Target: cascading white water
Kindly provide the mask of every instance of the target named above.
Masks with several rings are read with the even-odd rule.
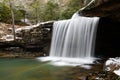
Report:
[[[94,55],[94,51],[95,41],[97,29],[97,25],[99,21],[99,18],[97,17],[91,17],[93,18],[87,17],[82,17],[77,14],[79,13],[75,13],[72,17],[71,19],[67,20],[63,20],[54,22],[53,27],[53,32],[51,46],[50,52],[50,56],[45,58],[40,58],[40,60],[45,61],[51,60],[53,61],[55,65],[69,65],[74,64],[72,65],[79,64],[86,64],[93,63],[94,59],[92,58]]]
[[[97,26],[99,18],[97,17],[92,18],[84,17],[76,17],[78,18],[73,18],[69,20],[58,21],[54,23],[53,28],[53,35],[51,47],[50,53],[50,57],[55,57],[72,58],[79,58],[92,57],[94,52],[94,47],[95,37],[97,29]]]

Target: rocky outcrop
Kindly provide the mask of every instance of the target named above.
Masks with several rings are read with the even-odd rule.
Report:
[[[13,35],[6,35],[1,38],[0,46],[0,50],[5,51],[16,52],[16,51],[15,51],[17,47],[20,51],[18,51],[17,49],[17,53],[22,51],[21,50],[21,48],[23,52],[21,53],[28,52],[32,52],[32,53],[36,52],[39,54],[34,55],[34,56],[38,55],[36,56],[40,55],[39,56],[41,55],[41,56],[48,55],[50,47],[51,37],[51,32],[52,34],[51,30],[53,23],[53,21],[49,21],[47,22],[43,22],[36,25],[26,26],[17,28],[15,32],[16,32],[16,39],[14,42]],[[40,52],[40,54],[39,53]],[[42,53],[42,55],[41,54]]]
[[[105,71],[99,71],[101,72],[97,72],[91,73],[88,75],[86,80],[119,80],[120,79],[119,76],[118,76],[115,74],[111,72]]]
[[[41,51],[46,54],[48,54],[50,46],[51,38],[51,32],[52,34],[51,29],[53,27],[51,27],[53,23],[53,21],[49,21],[51,22],[46,22],[40,23],[36,25],[23,27],[24,28],[18,28],[16,31],[16,36],[22,39],[18,39],[17,42],[20,43],[24,44],[24,46],[23,46],[26,50],[33,51]]]
[[[81,9],[79,10],[79,14],[82,14],[83,16],[94,17],[92,16],[104,17],[108,17],[112,19],[120,21],[120,13],[119,15],[120,11],[120,0],[91,0],[94,2],[91,2],[88,6],[84,7],[81,11]]]
[[[120,78],[120,58],[118,57],[114,58],[109,58],[105,63],[103,66],[104,67],[103,70],[99,71],[100,72],[96,72],[90,73],[87,77],[88,79],[86,80],[119,80]]]
[[[101,18],[100,19],[97,31],[96,43],[95,52],[98,58],[99,57],[113,57],[120,56],[120,51],[119,47],[120,43],[119,40],[120,42],[120,36],[119,38],[120,32],[120,26],[119,28],[120,24],[120,0],[92,0],[88,5],[78,11],[80,15],[84,16],[91,17],[97,16]]]

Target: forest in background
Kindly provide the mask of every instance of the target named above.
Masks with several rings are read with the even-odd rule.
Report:
[[[12,8],[10,8],[9,0],[0,0],[0,22],[11,23],[11,16],[10,9],[12,9],[14,14],[15,22],[17,24],[19,24],[21,21],[22,18],[25,22],[25,19],[27,19],[31,21],[31,23],[35,24],[41,22],[53,20],[59,20],[72,18],[70,17],[78,10],[84,6],[89,2],[92,0],[68,0],[64,1],[64,0],[63,1],[55,0],[47,0],[45,3],[45,0],[31,0],[27,1],[29,0],[24,1],[20,0],[14,1],[16,0],[10,0],[12,4]]]

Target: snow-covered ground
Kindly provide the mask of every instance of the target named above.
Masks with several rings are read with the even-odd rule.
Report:
[[[33,25],[32,24],[29,19],[25,18],[27,19],[21,19],[21,22],[24,22],[29,25]]]
[[[39,26],[42,25],[48,24],[54,22],[52,21],[48,21],[46,22],[42,22],[35,25],[26,26],[18,28],[14,31],[17,33],[19,33],[23,30],[29,30],[37,27],[41,27]],[[46,29],[47,29],[47,28],[46,27]],[[48,29],[49,31],[49,28]]]
[[[112,71],[119,76],[120,76],[120,57],[115,57],[117,58],[110,58],[107,60],[105,66],[106,64],[106,70],[108,71]]]
[[[15,32],[18,33],[22,31],[23,30],[29,30],[33,28],[38,27],[40,24],[39,23],[35,25],[26,26],[19,28],[16,29]]]
[[[13,39],[12,30],[12,25],[11,24],[1,23],[0,21],[0,41],[7,41],[5,40],[10,41],[14,40]],[[22,27],[23,26],[15,25],[15,29]]]
[[[3,41],[13,41],[14,40],[14,36],[12,35],[6,35],[1,38]],[[17,39],[21,39],[23,38],[17,37],[15,38]]]

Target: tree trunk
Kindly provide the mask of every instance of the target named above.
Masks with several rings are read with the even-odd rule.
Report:
[[[15,23],[14,18],[14,14],[12,6],[11,0],[9,0],[9,4],[11,13],[12,23],[12,30],[13,28],[12,32],[14,37],[14,42],[16,40],[15,33]]]
[[[36,25],[38,22],[38,9],[36,7]]]

